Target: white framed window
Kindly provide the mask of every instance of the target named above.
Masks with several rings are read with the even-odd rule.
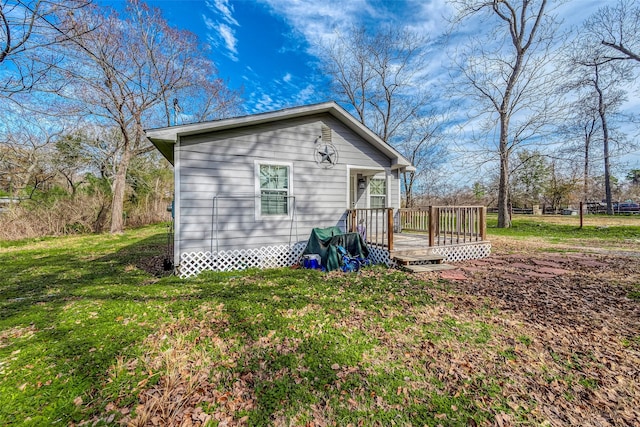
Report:
[[[372,178],[369,182],[369,193],[370,199],[369,208],[386,208],[386,199],[387,195],[386,184],[386,179],[376,178]]]
[[[256,191],[256,218],[283,217],[290,217],[290,207],[292,164],[288,163],[284,163],[261,161],[255,161]]]

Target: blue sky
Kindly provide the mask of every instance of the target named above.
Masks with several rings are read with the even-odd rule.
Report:
[[[148,4],[160,8],[168,21],[174,26],[192,31],[212,47],[211,59],[217,64],[221,77],[229,81],[231,88],[244,88],[245,109],[248,114],[327,100],[331,98],[326,79],[317,71],[318,45],[331,39],[335,34],[355,24],[373,27],[383,22],[404,26],[437,40],[447,28],[447,17],[451,15],[452,6],[445,0],[192,0],[148,0]],[[573,0],[559,7],[557,11],[567,26],[579,24],[603,3],[599,0]],[[431,66],[437,70],[433,75],[445,75],[448,60],[444,51],[434,56]],[[464,38],[475,30],[473,25],[467,25],[462,33],[454,34],[450,41]],[[124,1],[104,0],[103,3],[123,5]]]
[[[273,110],[290,106],[327,100],[330,95],[321,89],[327,85],[314,69],[314,57],[308,53],[309,44],[301,33],[267,3],[254,1],[192,0],[183,1],[163,0],[151,0],[149,4],[160,8],[169,22],[174,26],[190,30],[198,35],[202,41],[210,45],[212,49],[211,58],[217,65],[221,77],[229,82],[231,88],[243,88],[243,96],[246,102],[245,109],[247,113]]]
[[[202,42],[211,45],[211,58],[218,66],[220,77],[227,80],[232,88],[243,88],[244,110],[248,114],[331,100],[328,80],[318,72],[318,46],[331,40],[338,31],[343,31],[355,24],[373,28],[381,23],[389,23],[405,27],[436,40],[448,29],[447,19],[453,12],[451,4],[446,0],[180,0],[147,0],[149,5],[160,8],[171,25],[197,33]],[[450,69],[451,58],[457,43],[462,43],[482,27],[482,21],[467,21],[465,26],[449,36],[447,49],[439,45],[432,46],[432,54],[425,81],[430,89],[436,91],[444,88]],[[562,21],[564,29],[579,25],[608,0],[572,0],[565,3],[551,0],[551,6]],[[627,109],[637,111],[640,105],[636,89],[629,97]],[[102,4],[125,5],[123,0],[102,0]]]
[[[217,64],[221,77],[229,81],[231,88],[243,88],[246,113],[252,113],[329,100],[328,82],[317,70],[317,45],[331,39],[336,33],[354,24],[372,26],[385,22],[408,26],[417,31],[428,33],[436,37],[447,27],[443,16],[451,10],[444,0],[396,0],[392,1],[374,0],[242,0],[147,0],[149,5],[160,8],[171,25],[192,31],[212,48],[211,58]],[[103,4],[122,6],[125,1],[103,0]]]

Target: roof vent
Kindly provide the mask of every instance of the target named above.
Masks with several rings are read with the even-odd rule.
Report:
[[[327,143],[331,143],[332,141],[332,134],[331,130],[332,129],[327,126],[323,125],[321,129],[321,132],[322,142]]]

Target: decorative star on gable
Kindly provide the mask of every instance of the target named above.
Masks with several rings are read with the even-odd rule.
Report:
[[[338,160],[338,153],[334,145],[330,143],[323,143],[316,147],[314,155],[317,164],[326,168],[332,167],[336,165]]]

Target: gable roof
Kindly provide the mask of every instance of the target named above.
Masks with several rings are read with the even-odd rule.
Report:
[[[291,108],[275,111],[219,120],[145,130],[147,137],[171,164],[173,164],[173,146],[177,141],[178,137],[238,128],[288,119],[308,116],[323,113],[327,113],[336,118],[370,144],[379,150],[391,160],[393,169],[401,169],[414,170],[412,163],[391,146],[380,138],[372,131],[357,120],[334,101]]]

